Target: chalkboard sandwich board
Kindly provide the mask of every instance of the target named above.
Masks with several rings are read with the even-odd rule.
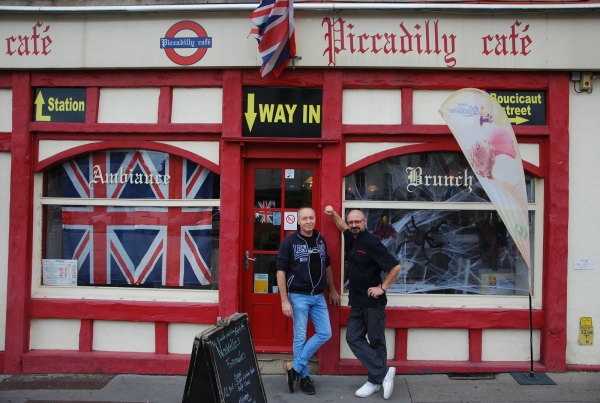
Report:
[[[195,336],[183,397],[182,403],[263,403],[267,402],[250,331],[247,313],[237,313],[224,319],[219,318],[217,325],[206,330]]]

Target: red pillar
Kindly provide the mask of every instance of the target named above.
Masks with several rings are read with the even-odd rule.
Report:
[[[27,307],[30,299],[31,273],[31,259],[32,193],[31,137],[29,131],[32,107],[32,96],[30,84],[30,75],[26,72],[14,72],[12,82],[13,109],[12,118],[13,125],[12,138],[10,201],[9,245],[8,258],[6,337],[6,343],[4,367],[4,372],[13,374],[22,372],[22,364],[21,357],[29,348],[29,333],[30,325]]]
[[[342,265],[340,260],[341,236],[331,217],[324,214],[324,207],[331,204],[341,215],[341,193],[345,159],[340,157],[344,155],[342,141],[342,72],[338,70],[324,71],[323,88],[323,110],[322,139],[337,140],[339,142],[323,145],[321,165],[321,192],[322,198],[321,211],[317,212],[320,221],[321,232],[327,241],[333,275],[336,282],[336,289],[341,295],[342,291],[340,284]],[[319,350],[319,374],[337,374],[340,354],[340,326],[339,322],[340,308],[334,308],[329,310],[332,332],[332,338]]]
[[[549,139],[548,154],[546,158],[548,168],[545,186],[545,208],[546,212],[545,231],[548,240],[545,245],[543,302],[545,318],[545,330],[541,338],[541,358],[549,372],[566,372],[566,358],[567,336],[566,332],[567,318],[568,241],[569,181],[569,118],[568,114],[570,81],[568,72],[549,73],[549,82],[547,114],[547,124],[550,130]]]
[[[222,140],[220,157],[221,175],[221,198],[220,223],[221,227],[219,244],[220,248],[219,309],[219,316],[226,317],[240,310],[240,288],[241,277],[239,273],[241,262],[240,246],[241,240],[241,228],[242,208],[241,204],[242,172],[241,154],[239,143],[235,142],[227,142],[227,139],[241,137],[242,129],[242,72],[238,70],[224,70],[223,75],[223,89]]]

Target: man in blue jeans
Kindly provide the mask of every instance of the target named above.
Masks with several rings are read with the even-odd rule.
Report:
[[[299,228],[296,233],[289,235],[282,241],[277,259],[277,281],[282,303],[282,311],[285,316],[293,318],[293,325],[294,337],[293,344],[294,360],[285,364],[288,387],[293,394],[296,379],[302,391],[306,394],[316,394],[315,389],[308,370],[308,361],[312,356],[332,335],[327,305],[322,291],[329,286],[329,303],[339,306],[340,302],[340,295],[336,291],[325,241],[323,237],[315,230],[316,216],[315,210],[309,206],[303,206],[298,209],[298,222]],[[309,316],[313,324],[316,332],[310,339],[306,340]]]

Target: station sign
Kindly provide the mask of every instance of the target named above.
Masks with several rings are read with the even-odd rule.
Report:
[[[546,103],[544,91],[495,91],[491,90],[487,93],[498,102],[503,107],[512,125],[546,125]]]
[[[33,122],[56,122],[85,123],[86,119],[87,96],[87,92],[85,88],[36,88],[34,93],[33,114]]]
[[[263,87],[243,87],[243,125],[242,136],[247,137],[309,138],[320,138],[322,123],[322,89]]]

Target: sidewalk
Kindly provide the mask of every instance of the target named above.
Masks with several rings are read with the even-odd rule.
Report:
[[[600,372],[568,372],[547,374],[557,385],[539,385],[527,386],[519,385],[511,375],[506,373],[497,374],[489,379],[472,380],[452,379],[447,375],[396,375],[395,386],[390,402],[405,403],[448,403],[469,402],[492,403],[593,402],[600,403]],[[186,376],[177,376],[117,375],[100,389],[24,390],[0,390],[0,403],[47,403],[80,402],[179,403],[182,399]],[[311,396],[307,396],[297,390],[292,395],[288,390],[284,375],[263,375],[262,379],[268,403],[302,403],[309,402],[322,403],[339,402],[348,403],[359,402],[363,403],[384,402],[381,391],[368,398],[357,398],[353,393],[366,381],[366,376],[312,376],[318,394]],[[0,385],[11,377],[7,375],[0,375]],[[49,380],[54,376],[45,375]]]

